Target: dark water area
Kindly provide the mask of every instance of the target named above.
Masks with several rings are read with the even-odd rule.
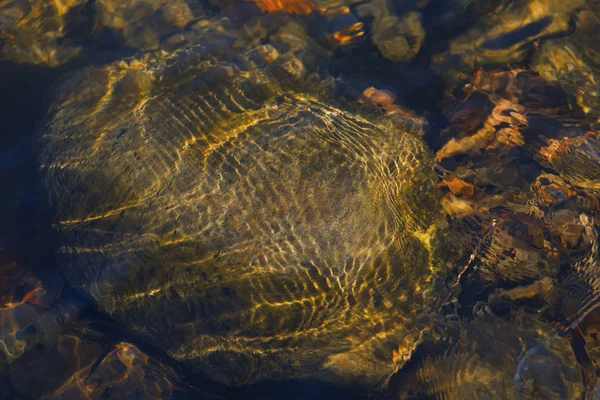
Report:
[[[600,106],[597,83],[600,79],[600,6],[597,1],[517,0],[311,0],[0,0],[0,399],[566,399],[596,399],[600,394],[600,253]]]

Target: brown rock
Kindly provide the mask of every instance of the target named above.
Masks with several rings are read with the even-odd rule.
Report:
[[[460,197],[472,197],[475,191],[475,186],[469,183],[455,177],[454,177],[449,181],[443,179],[442,183],[447,186],[452,193]]]

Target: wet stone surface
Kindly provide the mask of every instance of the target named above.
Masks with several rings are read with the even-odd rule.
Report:
[[[208,42],[204,45],[176,50],[171,54],[122,61],[107,68],[85,70],[59,88],[51,114],[42,166],[63,239],[60,259],[69,283],[90,293],[105,311],[167,353],[216,379],[236,385],[267,378],[313,377],[340,382],[374,384],[404,364],[427,330],[439,300],[433,273],[445,274],[446,260],[440,256],[446,233],[434,180],[433,157],[419,136],[395,127],[383,117],[376,123],[305,92],[290,90],[275,77],[302,84],[302,78],[282,56],[272,62],[273,74]],[[88,117],[80,118],[81,107],[88,107]],[[221,61],[214,62],[208,57],[220,54]]]

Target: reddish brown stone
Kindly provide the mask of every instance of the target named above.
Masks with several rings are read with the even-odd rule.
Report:
[[[475,186],[469,183],[455,177],[450,180],[443,180],[442,183],[447,186],[450,191],[455,195],[461,197],[472,197],[475,192]]]

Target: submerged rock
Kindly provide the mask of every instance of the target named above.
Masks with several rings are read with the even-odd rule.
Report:
[[[136,345],[126,342],[120,342],[112,346],[102,345],[73,334],[66,334],[59,337],[56,342],[43,348],[37,348],[28,353],[21,359],[11,366],[9,377],[12,385],[20,395],[32,398],[51,400],[85,398],[95,399],[106,398],[167,399],[172,397],[179,387],[179,378],[173,369],[141,351]]]
[[[0,61],[11,61],[36,65],[55,67],[65,63],[79,54],[81,50],[81,46],[63,40],[65,35],[68,21],[68,13],[72,9],[82,6],[86,0],[68,0],[59,2],[42,0],[1,0],[0,5]]]
[[[442,259],[445,230],[433,168],[433,156],[419,136],[394,127],[393,123],[352,112],[312,90],[301,90],[314,85],[287,70],[284,59],[274,58],[265,69],[258,69],[248,57],[228,53],[227,33],[198,40],[201,44],[134,58],[77,73],[57,90],[44,137],[43,172],[56,213],[56,225],[63,239],[59,257],[69,283],[92,294],[101,308],[146,340],[215,379],[237,385],[259,380],[309,377],[340,382],[376,383],[405,364],[429,327],[445,296],[435,275],[444,274],[447,266]]]
[[[515,376],[515,383],[521,397],[527,399],[543,398],[548,399],[581,399],[584,393],[583,378],[573,350],[568,340],[560,337],[550,339],[546,342],[538,344],[524,354],[518,366]]]
[[[552,37],[566,35],[572,30],[572,13],[584,4],[584,0],[578,0],[567,2],[559,0],[528,0],[511,3],[508,7],[503,2],[487,2],[492,4],[497,3],[498,12],[487,12],[484,18],[479,18],[475,24],[465,32],[450,41],[448,49],[432,56],[432,66],[444,79],[450,87],[467,82],[474,67],[478,63],[484,66],[501,66],[522,62],[534,52],[539,41]]]
[[[580,399],[584,391],[581,373],[574,354],[567,341],[561,338],[549,339],[553,328],[532,316],[521,313],[514,313],[508,321],[481,310],[476,318],[470,321],[463,321],[457,326],[456,334],[450,337],[447,348],[442,354],[426,356],[419,364],[401,373],[392,380],[391,398],[401,399],[426,397],[440,399],[537,399],[541,398]]]
[[[532,68],[548,81],[561,85],[570,96],[572,106],[576,109],[581,109],[591,123],[597,128],[600,120],[597,82],[600,78],[600,46],[597,40],[600,29],[600,10],[596,2],[589,2],[586,8],[580,9],[574,17],[576,24],[576,29],[571,35],[547,40],[542,43],[532,59]]]
[[[175,1],[161,0],[128,0],[124,1],[106,0],[68,0],[58,1],[36,0],[0,0],[0,60],[34,65],[42,67],[58,67],[80,57],[90,57],[91,61],[101,58],[104,52],[130,51],[128,49],[157,49],[168,37],[180,33],[195,22],[203,21],[210,12],[206,7],[201,7],[199,0],[179,0]]]
[[[419,51],[425,38],[425,33],[421,24],[421,17],[419,13],[414,11],[408,13],[401,18],[394,16],[385,16],[375,20],[372,30],[372,39],[384,58],[397,62],[408,62],[414,58]]]

